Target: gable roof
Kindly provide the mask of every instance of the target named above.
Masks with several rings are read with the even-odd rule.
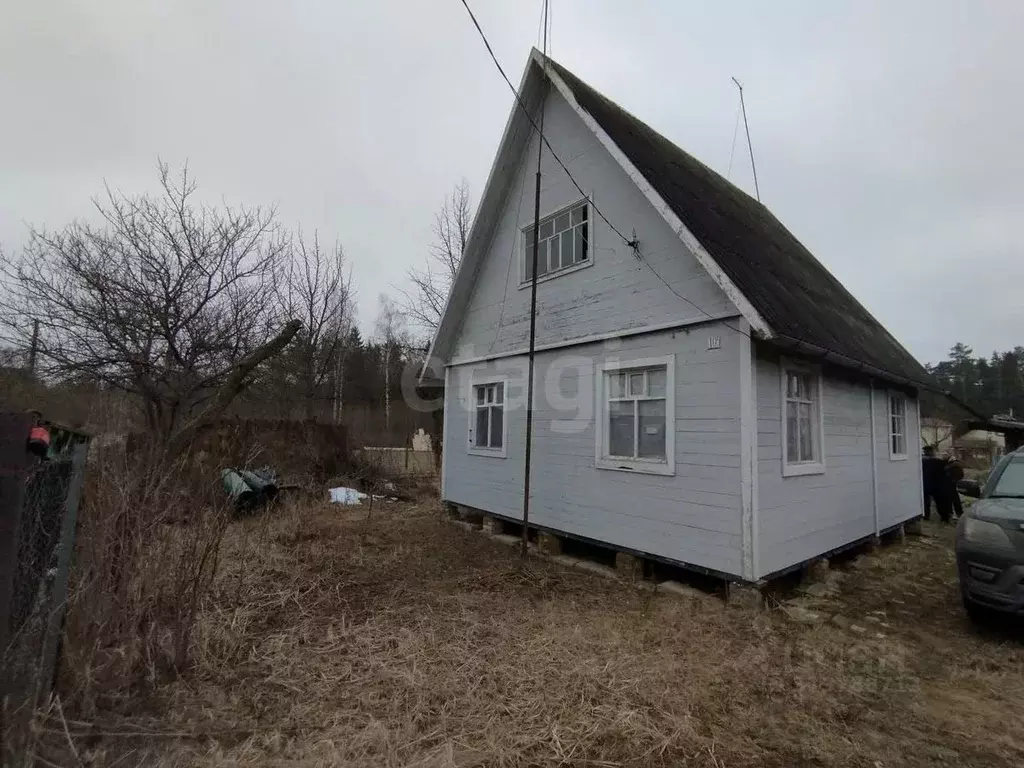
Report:
[[[762,338],[830,357],[840,363],[860,367],[896,381],[935,386],[922,366],[764,206],[558,64],[533,49],[520,92],[534,94],[541,89],[530,81],[546,75],[664,216]],[[443,321],[433,347],[439,352],[442,332],[455,333]],[[507,143],[510,128],[522,110],[515,105],[503,144]],[[444,315],[452,308],[461,269]]]

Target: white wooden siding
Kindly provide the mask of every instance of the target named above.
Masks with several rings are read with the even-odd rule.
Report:
[[[868,383],[836,377],[826,368],[823,378],[824,447],[825,473],[815,475],[782,477],[781,398],[779,365],[776,361],[758,357],[755,370],[758,419],[759,576],[767,575],[874,534],[870,405],[872,398]],[[884,384],[875,392],[876,420],[876,464],[879,495],[879,521],[882,528],[919,515],[921,493],[913,462],[919,462],[919,444],[915,442],[916,416],[915,399],[908,397],[908,460],[890,461]]]
[[[629,238],[635,229],[643,257],[678,294],[685,295],[692,305],[672,293],[591,208],[589,215],[591,266],[538,283],[538,345],[639,328],[708,319],[704,312],[719,318],[738,311],[606,150],[558,93],[552,90],[545,107],[545,136],[585,191],[613,224]],[[455,345],[452,362],[525,349],[528,343],[530,291],[521,287],[522,228],[533,222],[537,140],[534,136],[521,162],[492,240],[483,259]],[[542,163],[541,213],[546,214],[582,199],[579,191],[547,152]]]
[[[679,331],[658,333],[540,353],[537,357],[532,486],[531,523],[604,542],[740,576],[742,550],[739,409],[739,337],[723,325],[710,323]],[[525,435],[526,357],[515,358],[450,367],[446,392],[444,484],[446,500],[521,520]],[[675,476],[663,476],[602,469],[595,467],[595,367],[599,362],[656,357],[675,354]],[[475,456],[466,451],[470,402],[469,381],[482,373],[500,372],[509,375],[508,457],[504,459]],[[707,350],[709,335],[721,336],[721,349]]]
[[[908,396],[906,411],[907,458],[903,460],[890,459],[889,438],[888,392],[884,385],[876,385],[874,401],[877,430],[876,438],[877,474],[879,505],[879,524],[882,529],[905,521],[921,514],[923,506],[923,491],[920,478],[921,462],[921,441],[918,419],[918,410],[915,399]]]

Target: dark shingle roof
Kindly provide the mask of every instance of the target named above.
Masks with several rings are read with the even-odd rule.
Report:
[[[699,241],[777,335],[819,347],[899,378],[928,384],[931,378],[919,363],[768,210],[767,208],[553,61],[548,61],[574,94],[578,104],[590,114]]]

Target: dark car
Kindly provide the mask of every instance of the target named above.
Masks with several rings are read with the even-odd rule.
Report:
[[[997,612],[1016,615],[1024,613],[1024,451],[1017,451],[1003,457],[993,470],[982,489],[973,481],[961,481],[960,488],[965,494],[978,499],[959,520],[955,547],[961,593],[965,608],[972,619],[985,618]]]

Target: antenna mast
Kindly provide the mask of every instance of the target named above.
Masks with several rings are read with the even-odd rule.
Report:
[[[743,91],[743,87],[736,77],[731,77],[739,91],[740,101],[743,118],[751,163],[756,196],[758,201],[760,202],[759,188],[754,157],[746,111]]]

